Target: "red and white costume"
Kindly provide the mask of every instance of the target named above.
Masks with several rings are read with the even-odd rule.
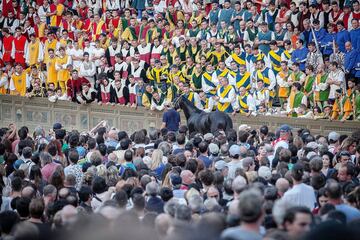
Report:
[[[100,98],[102,103],[106,103],[110,102],[110,97],[111,85],[109,82],[107,86],[105,86],[102,84],[101,83],[100,90]]]
[[[138,51],[140,55],[140,59],[144,61],[149,64],[150,63],[151,53],[151,44],[150,43],[146,44],[144,47],[141,45],[137,46]]]
[[[158,59],[160,59],[160,56],[163,49],[163,47],[164,46],[160,45],[156,47],[154,44],[151,51],[151,58]]]
[[[131,82],[128,86],[129,92],[129,102],[131,105],[136,104],[137,95],[136,94],[136,89],[137,83],[133,83],[132,85]]]
[[[26,37],[22,35],[18,37],[15,37],[12,46],[12,53],[11,51],[12,57],[15,61],[15,63],[19,63],[25,66],[25,60],[26,52],[28,48],[28,42]]]
[[[106,53],[105,54],[107,57],[110,65],[113,66],[114,66],[116,62],[115,61],[115,55],[121,52],[121,50],[120,46],[117,46],[114,50],[113,46],[109,46],[107,49]]]

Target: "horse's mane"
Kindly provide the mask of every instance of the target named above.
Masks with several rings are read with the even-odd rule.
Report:
[[[183,101],[188,105],[193,108],[196,112],[196,113],[200,113],[204,111],[199,109],[194,105],[194,104],[183,95],[181,95],[180,98],[182,98],[182,102]]]

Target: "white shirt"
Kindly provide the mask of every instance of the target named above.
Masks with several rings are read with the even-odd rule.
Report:
[[[113,0],[106,0],[106,9],[109,10],[119,10],[120,8],[120,6],[119,1]]]
[[[97,0],[93,1],[92,0],[88,0],[87,6],[88,5],[90,9],[100,9],[102,6],[102,2],[101,0]]]
[[[256,106],[259,106],[262,102],[267,103],[269,102],[269,91],[266,89],[263,90],[265,91],[259,90],[255,91],[253,98],[255,99]]]
[[[320,11],[318,11],[315,15],[315,17],[312,13],[310,16],[310,22],[313,23],[313,22],[317,17],[320,23],[320,27],[323,28],[324,26],[324,12]]]
[[[311,210],[315,207],[316,201],[316,199],[313,187],[310,186],[303,183],[296,185],[294,185],[292,189],[291,189],[284,193],[283,199],[288,202],[298,206],[303,206],[307,207]]]
[[[94,76],[96,72],[96,70],[95,66],[93,62],[82,62],[80,66],[79,76],[84,77],[92,83],[94,80]]]
[[[14,34],[15,33],[15,29],[20,25],[20,23],[18,19],[15,19],[12,25],[13,26],[9,26],[11,22],[13,21],[11,21],[10,20],[9,25],[8,24],[8,18],[5,18],[4,25],[4,26],[2,27],[7,28],[9,29],[10,33]]]
[[[73,65],[75,69],[79,69],[82,61],[80,60],[74,60],[73,57],[82,57],[83,55],[83,50],[79,48],[79,49],[76,50],[75,48],[71,48],[66,50],[66,54],[72,58],[73,60]]]
[[[84,47],[83,51],[85,54],[85,52],[89,53],[90,58],[93,53],[94,47],[92,46],[88,46],[90,47]]]
[[[330,86],[330,90],[329,97],[330,99],[334,99],[335,98],[335,94],[336,90],[342,88],[342,86],[341,85],[344,84],[345,75],[343,71],[339,69],[335,70],[337,71],[331,71],[328,76],[328,80],[334,80],[340,84],[340,86],[333,84],[329,84]]]
[[[114,70],[117,71],[126,71],[128,68],[128,64],[124,61],[120,63],[115,63]]]
[[[165,0],[161,0],[156,6],[154,3],[154,12],[157,13],[163,13],[164,11],[165,8],[166,10],[166,2]]]
[[[6,74],[3,74],[0,79],[0,88],[3,87],[6,89],[8,89],[8,78]]]
[[[96,67],[100,66],[100,60],[101,62],[100,57],[101,57],[105,55],[105,50],[102,48],[97,48],[93,49],[93,51],[91,55],[91,59],[95,57],[99,59],[94,60],[95,65]]]
[[[38,15],[40,19],[40,21],[46,23],[46,13],[50,13],[50,5],[48,5],[47,8],[44,8],[44,6],[40,6],[37,12],[38,12]]]
[[[181,36],[174,36],[172,39],[172,44],[178,48],[180,47],[180,43],[179,39],[182,38],[186,39],[185,38],[185,36],[183,35],[179,35]]]

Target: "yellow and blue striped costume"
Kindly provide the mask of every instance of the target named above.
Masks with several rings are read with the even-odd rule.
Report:
[[[217,106],[219,111],[230,113],[234,111],[233,110],[231,103],[227,102],[223,103],[218,102],[218,104]],[[220,91],[220,96],[221,98],[225,98],[228,97],[229,94],[233,87],[231,86],[233,85],[229,85],[225,87],[222,86],[219,91]]]

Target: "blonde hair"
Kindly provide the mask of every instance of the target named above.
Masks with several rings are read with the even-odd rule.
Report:
[[[115,185],[118,181],[119,179],[118,170],[116,166],[112,166],[107,169],[107,181],[110,186],[110,184]]]
[[[162,187],[165,187],[172,188],[172,186],[170,180],[170,174],[174,173],[171,171],[169,171],[166,175],[163,181],[162,182]]]
[[[105,166],[106,165],[100,164],[102,165],[98,165],[96,168],[97,172],[97,176],[103,177],[105,180],[107,176],[107,170]]]
[[[293,144],[298,148],[296,149],[300,149],[302,148],[304,144],[302,139],[300,138],[302,137],[296,136],[293,138]]]
[[[163,154],[162,150],[158,149],[155,149],[152,154],[151,160],[152,159],[150,166],[150,169],[153,170],[154,170],[160,166],[162,162]]]
[[[348,151],[349,147],[354,143],[356,143],[356,140],[355,139],[351,137],[348,137],[344,139],[341,145],[341,150],[345,150]]]

